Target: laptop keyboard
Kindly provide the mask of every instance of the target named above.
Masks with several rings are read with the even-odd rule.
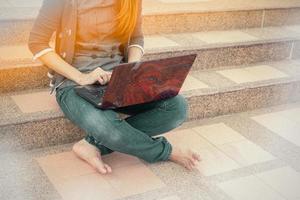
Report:
[[[104,93],[106,89],[106,88],[101,87],[97,87],[97,88],[90,89],[89,92],[94,96],[96,97],[94,98],[101,99],[102,99]]]

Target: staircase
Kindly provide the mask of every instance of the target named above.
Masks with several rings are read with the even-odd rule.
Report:
[[[196,53],[198,56],[180,92],[189,100],[189,116],[187,121],[192,122],[203,119],[296,102],[300,101],[300,1],[294,0],[262,0],[258,1],[242,0],[213,0],[201,1],[189,0],[185,1],[171,0],[144,0],[143,19],[143,29],[145,37],[145,51],[144,60]],[[0,152],[7,153],[21,151],[27,151],[39,148],[49,148],[78,141],[86,134],[66,119],[56,103],[54,95],[50,96],[48,85],[47,70],[41,63],[32,61],[32,56],[27,47],[27,40],[29,32],[42,0],[28,1],[5,0],[0,2],[0,121]]]
[[[180,93],[188,99],[190,111],[188,120],[193,120],[239,112],[265,107],[293,102],[300,100],[300,60],[300,27],[297,23],[300,19],[300,2],[296,1],[259,1],[255,6],[248,2],[241,2],[231,1],[227,4],[219,4],[218,1],[193,3],[171,3],[172,1],[149,1],[144,2],[143,25],[146,52],[144,60],[194,53],[199,54],[189,75]],[[49,80],[46,74],[47,69],[38,62],[32,63],[32,55],[27,47],[27,38],[36,13],[39,8],[17,7],[7,7],[2,9],[4,13],[0,22],[2,31],[0,33],[0,94],[1,103],[0,128],[4,135],[9,132],[8,140],[19,138],[20,142],[16,141],[10,145],[13,149],[25,147],[29,149],[73,142],[81,138],[85,134],[70,123],[63,115],[55,101],[54,95],[50,96],[48,86]],[[23,10],[29,11],[16,16],[14,13]]]

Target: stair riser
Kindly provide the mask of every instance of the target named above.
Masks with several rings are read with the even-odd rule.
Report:
[[[33,23],[33,21],[31,20],[17,20],[9,21],[5,20],[7,21],[0,21],[0,31],[1,29],[0,36],[0,45],[3,46],[8,45],[12,45],[27,44],[29,35],[29,31],[31,30]]]
[[[242,65],[257,63],[259,62],[276,61],[282,60],[290,57],[292,46],[293,48],[293,41],[287,41],[285,42],[280,42],[250,45],[205,49],[168,52],[164,53],[154,53],[146,54],[143,59],[147,60],[168,57],[188,54],[193,53],[197,53],[198,55],[192,69],[194,70],[211,69],[216,68],[221,66]],[[0,70],[0,93],[3,93],[28,89],[48,87],[49,81],[48,77],[46,75],[47,69],[42,66],[38,67],[33,67],[11,68]]]
[[[26,67],[7,69],[0,70],[0,93],[4,93],[9,92],[26,90],[30,89],[45,88],[49,86],[49,79],[47,76],[47,68],[43,66],[38,66],[40,67]]]
[[[264,19],[262,25],[264,26],[262,27],[273,26],[277,26],[290,25],[299,24],[300,20],[300,8],[289,8],[287,9],[270,9],[265,11]]]
[[[148,15],[143,16],[143,31],[145,35],[155,34],[170,33],[196,32],[201,31],[224,30],[251,28],[258,27],[277,26],[299,24],[300,20],[300,8],[292,8],[288,9],[272,9],[262,10],[234,11],[212,12],[172,14]],[[1,32],[0,33],[0,45],[14,45],[27,43],[29,33],[34,21],[32,18],[27,20],[6,20],[0,21]]]
[[[198,55],[193,66],[192,70],[201,70],[214,69],[218,68],[222,66],[245,65],[257,63],[261,62],[278,61],[291,57],[291,52],[293,48],[297,42],[293,41],[278,41],[280,42],[265,43],[261,43],[246,45],[236,45],[225,47],[208,48],[196,50],[172,51],[173,52],[162,53],[158,52],[145,55],[145,60],[177,56],[195,53]]]
[[[171,15],[159,15],[147,17],[144,20],[144,29],[146,34],[174,33],[187,32],[209,31],[220,30],[242,29],[249,28],[259,27],[278,26],[299,24],[300,20],[300,8],[290,8],[286,9],[269,9],[263,10],[233,11],[214,12],[198,13],[175,14]]]
[[[300,81],[297,82],[287,83],[262,87],[257,87],[240,90],[221,93],[210,95],[200,96],[196,96],[189,99],[190,106],[191,108],[190,119],[199,119],[213,117],[228,114],[241,112],[267,107],[283,104],[299,101],[300,99]]]
[[[293,102],[300,100],[300,81],[290,83],[247,89],[202,96],[186,97],[189,102],[189,116],[187,120],[188,121],[210,117],[251,110],[259,108]],[[1,140],[0,147],[0,152],[8,152],[14,150],[26,150],[48,146],[68,143],[77,141],[84,137],[85,133],[79,128],[67,119],[62,117],[35,122],[32,122],[15,125],[4,126],[0,128],[0,136]]]

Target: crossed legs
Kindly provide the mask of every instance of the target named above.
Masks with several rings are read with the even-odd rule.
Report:
[[[187,103],[183,96],[179,95],[169,99],[153,102],[120,108],[113,110],[103,110],[95,108],[94,106],[77,95],[71,86],[58,91],[56,97],[57,101],[65,115],[69,119],[77,125],[87,133],[85,139],[73,148],[77,153],[86,154],[90,151],[91,153],[96,147],[99,151],[100,155],[108,154],[114,151],[118,151],[124,153],[132,155],[151,163],[161,161],[172,160],[171,154],[174,149],[164,136],[151,137],[164,133],[177,127],[184,122],[187,116]],[[121,112],[132,115],[125,119],[120,119],[117,112]],[[102,172],[106,171],[111,171],[110,167],[102,163]],[[197,160],[198,156],[190,152],[190,159]],[[94,156],[90,156],[92,160],[87,161],[93,163],[97,162]],[[179,150],[175,148],[175,152],[178,157]],[[86,152],[81,151],[85,146]]]

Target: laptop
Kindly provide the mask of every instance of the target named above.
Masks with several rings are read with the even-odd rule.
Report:
[[[126,63],[122,63],[116,66],[113,70],[109,83],[102,86],[98,81],[94,84],[79,86],[75,86],[74,89],[77,94],[91,103],[96,107],[102,109],[111,109],[129,106],[132,105],[145,103],[170,98],[176,96],[179,92],[198,54],[191,54],[187,55],[179,56],[143,61]]]

